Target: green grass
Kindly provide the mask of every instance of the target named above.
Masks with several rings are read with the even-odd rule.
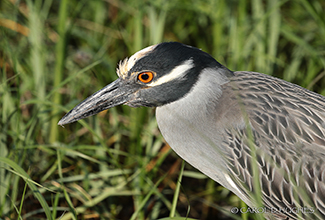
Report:
[[[59,118],[83,99],[117,78],[115,71],[118,61],[149,45],[165,41],[177,41],[198,47],[214,56],[218,61],[233,70],[248,70],[266,73],[298,84],[325,95],[325,21],[324,16],[325,2],[321,0],[282,1],[278,0],[228,1],[199,0],[157,1],[115,1],[111,0],[79,1],[28,0],[24,1],[2,0],[0,4],[0,196],[0,218],[7,219],[166,219],[170,216],[179,217],[173,219],[220,219],[224,218],[243,219],[255,219],[254,215],[234,215],[230,213],[231,207],[243,207],[241,201],[231,193],[186,164],[183,174],[179,177],[182,161],[166,144],[159,132],[154,116],[154,109],[141,108],[135,109],[125,106],[117,107],[85,120],[62,127],[56,125]]]

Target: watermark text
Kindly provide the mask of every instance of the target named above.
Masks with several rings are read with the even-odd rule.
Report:
[[[278,213],[295,214],[299,215],[300,214],[311,214],[315,212],[315,209],[312,207],[304,207],[280,208],[273,208],[259,207],[255,208],[247,207],[232,207],[230,210],[230,212],[234,214],[241,213],[270,213],[274,214]]]

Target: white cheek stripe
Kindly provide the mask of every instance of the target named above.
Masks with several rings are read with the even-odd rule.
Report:
[[[183,63],[175,67],[171,72],[166,75],[165,75],[153,82],[148,84],[147,85],[151,87],[160,85],[168,82],[178,78],[182,78],[186,75],[187,71],[194,67],[194,64],[192,59],[190,59],[183,62]]]

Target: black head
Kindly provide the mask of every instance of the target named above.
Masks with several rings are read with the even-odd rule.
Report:
[[[198,79],[200,73],[206,68],[225,68],[208,54],[196,48],[175,42],[168,42],[155,45],[146,48],[134,54],[134,55],[120,63],[117,72],[120,78],[110,84],[86,99],[64,116],[59,122],[60,126],[98,113],[104,110],[118,105],[125,104],[134,107],[142,106],[153,107],[161,106],[179,99],[186,95],[191,89]]]

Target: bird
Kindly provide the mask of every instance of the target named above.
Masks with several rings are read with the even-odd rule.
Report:
[[[200,49],[177,42],[163,42],[145,48],[120,62],[116,71],[119,78],[87,98],[66,114],[58,123],[62,126],[96,114],[104,110],[123,104],[133,107],[155,107],[157,123],[160,131],[165,140],[178,155],[194,167],[235,194],[250,207],[261,209],[266,219],[325,219],[325,97],[297,85],[262,73],[246,71],[232,71],[215,60],[212,56]]]

